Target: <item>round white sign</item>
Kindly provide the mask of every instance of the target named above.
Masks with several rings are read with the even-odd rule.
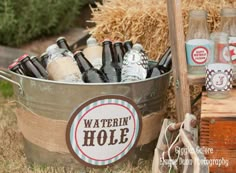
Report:
[[[191,57],[192,55],[192,60],[197,64],[204,64],[207,60],[208,56],[208,52],[207,48],[202,46],[199,46],[197,47],[192,50],[192,54]]]
[[[140,135],[141,125],[141,115],[138,108],[134,102],[127,98],[122,96],[108,95],[110,96],[103,96],[92,99],[88,101],[75,110],[72,115],[68,123],[67,128],[66,136],[67,140],[67,145],[72,155],[78,160],[87,165],[94,167],[102,166],[106,166],[120,160],[129,153],[131,149],[135,147],[137,142]]]

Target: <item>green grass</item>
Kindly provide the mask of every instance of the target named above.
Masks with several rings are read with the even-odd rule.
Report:
[[[5,98],[8,98],[13,96],[13,88],[12,84],[11,84],[8,82],[4,81],[0,81],[0,91],[1,95]]]

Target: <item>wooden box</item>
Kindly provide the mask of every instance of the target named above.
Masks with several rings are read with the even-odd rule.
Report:
[[[224,99],[213,99],[209,98],[205,92],[203,92],[202,101],[201,111],[200,132],[200,144],[201,148],[205,155],[208,160],[209,165],[210,169],[210,172],[215,173],[222,173],[220,172],[229,173],[236,173],[236,89],[233,89],[231,93],[231,97]]]

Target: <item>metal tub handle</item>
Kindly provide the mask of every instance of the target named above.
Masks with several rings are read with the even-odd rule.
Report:
[[[11,79],[11,75],[6,69],[2,68],[0,68],[0,78],[9,82],[17,86],[18,86],[20,94],[23,95],[23,89],[21,85],[17,82]]]

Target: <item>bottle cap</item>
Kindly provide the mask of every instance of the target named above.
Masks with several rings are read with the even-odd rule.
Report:
[[[105,40],[101,43],[103,44],[105,44],[110,43],[108,44],[112,43],[110,39],[103,39]]]
[[[83,52],[79,50],[80,51],[76,51],[73,55],[74,59],[77,60],[77,56],[82,56],[80,55],[84,56]]]
[[[114,46],[121,45],[122,46],[123,45],[121,41],[118,40],[114,42]]]
[[[74,55],[80,53],[84,53],[80,50],[79,50],[75,52],[74,51]]]
[[[204,10],[199,9],[197,10],[191,10],[190,13],[190,17],[207,17],[207,12]]]
[[[235,17],[236,15],[236,8],[223,8],[221,11],[221,16],[231,17]]]
[[[59,42],[61,40],[65,40],[65,37],[60,37],[58,38],[57,38],[56,42]]]
[[[144,50],[143,46],[140,44],[137,43],[133,45],[133,49],[138,50],[139,51]]]
[[[9,68],[10,70],[16,66],[20,64],[18,62],[14,62],[8,66],[8,70]]]
[[[113,44],[119,43],[119,44],[123,42],[119,40],[117,40],[113,42],[115,43]]]
[[[87,39],[87,46],[97,46],[98,45],[97,40],[93,37],[91,37]]]
[[[126,49],[127,52],[129,48],[130,49],[131,49],[133,45],[132,41],[130,40],[126,40],[123,44],[125,49]]]
[[[132,41],[131,40],[127,40],[123,42],[125,43],[124,44],[128,43],[132,43]]]
[[[41,54],[39,58],[41,60],[45,59],[47,56],[48,58],[48,56],[47,52],[45,52]]]
[[[31,60],[36,59],[34,58],[38,58],[35,56],[31,56],[30,59]]]
[[[53,51],[59,49],[59,48],[57,44],[53,44],[49,46],[46,50],[47,53],[52,51],[55,52]]]
[[[30,56],[27,54],[25,54],[23,55],[18,58],[18,62],[20,62],[26,58]]]

